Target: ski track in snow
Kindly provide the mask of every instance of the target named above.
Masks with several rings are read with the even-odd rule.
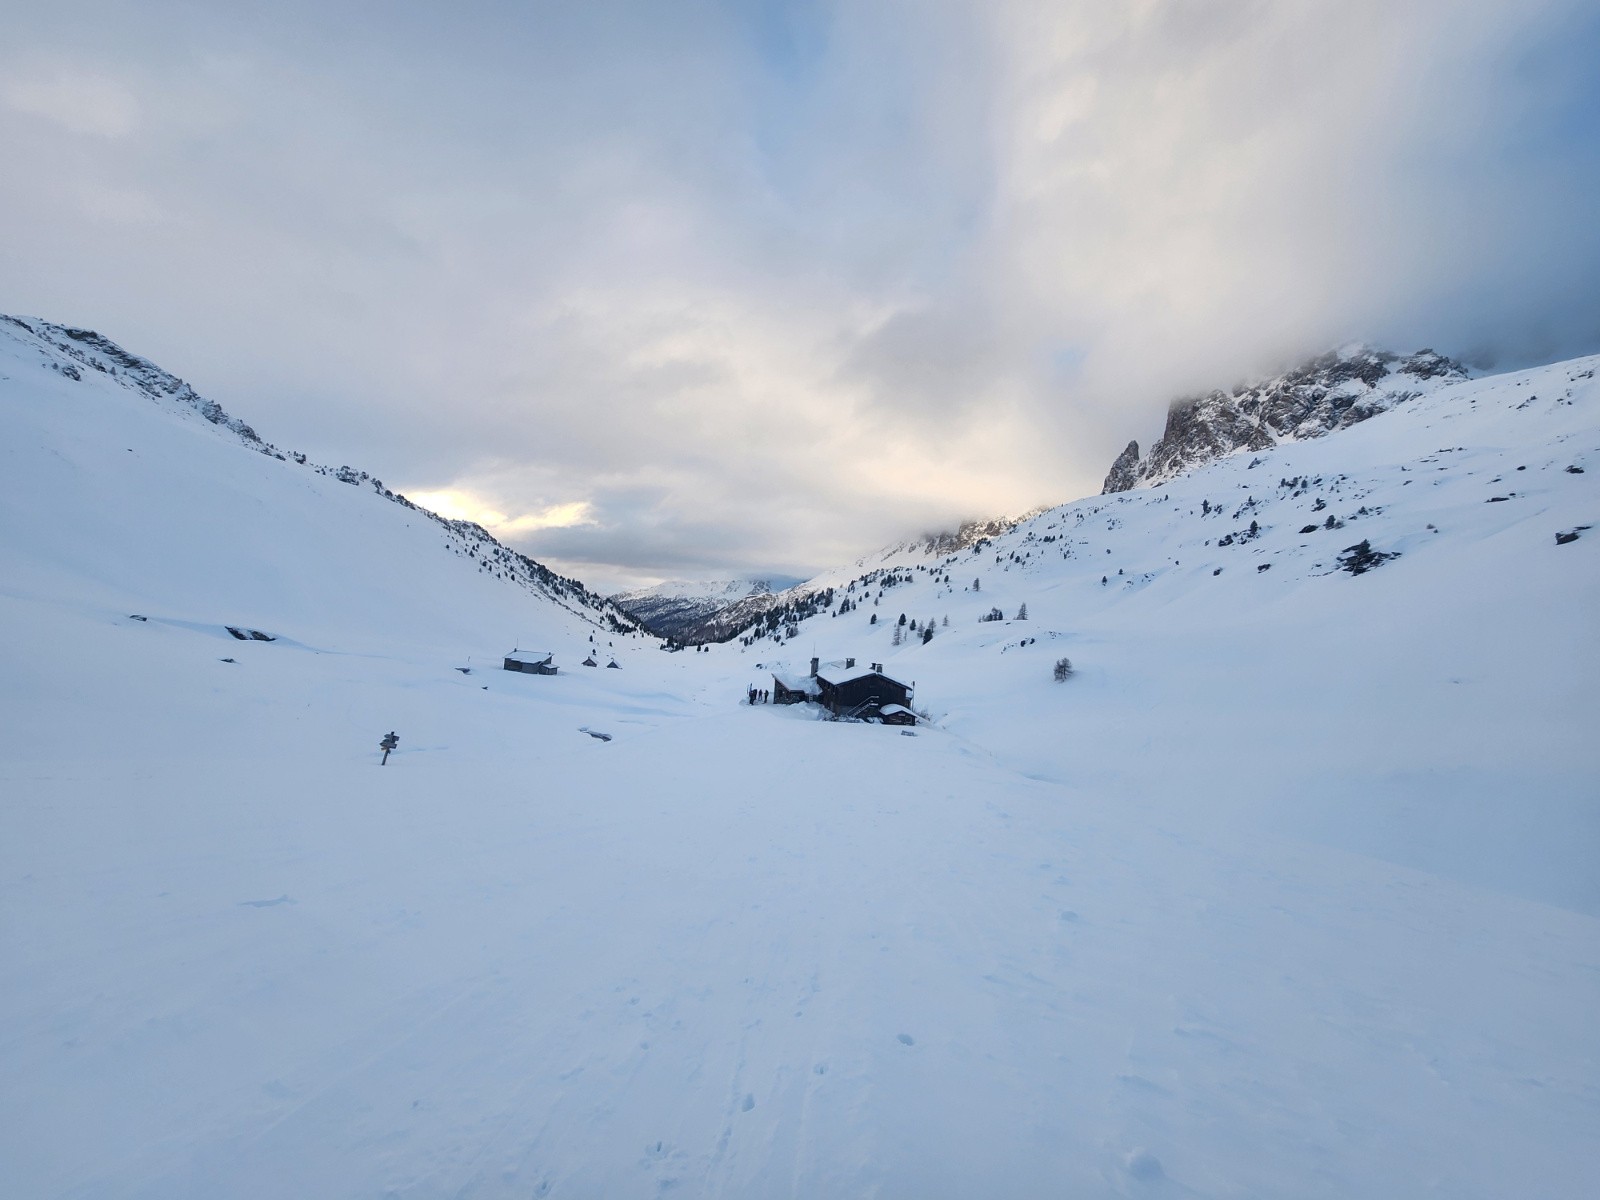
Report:
[[[15,355],[0,369],[0,937],[0,1150],[10,1195],[70,1198],[1013,1196],[1575,1197],[1600,1194],[1600,895],[1594,730],[1600,535],[1556,545],[1554,532],[1600,521],[1600,434],[1591,359],[1447,388],[1329,438],[1230,460],[1150,490],[1075,502],[946,560],[913,549],[821,579],[860,606],[804,620],[799,639],[665,655],[650,638],[604,632],[442,550],[437,527],[381,497],[252,452],[212,426],[93,376],[74,382]],[[738,702],[774,660],[800,668],[811,655],[885,662],[937,719],[914,736]],[[555,678],[496,671],[500,652],[535,638],[562,666]],[[1335,554],[1360,540],[1401,555],[1356,578],[1334,568]],[[889,644],[901,612],[942,623],[930,643]],[[577,667],[592,646],[617,654],[622,671]],[[391,728],[401,747],[380,770],[376,740]],[[273,643],[234,640],[225,625],[270,632]],[[1057,685],[1050,665],[1066,652],[1077,674]]]

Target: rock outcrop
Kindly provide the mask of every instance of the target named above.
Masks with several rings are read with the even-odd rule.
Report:
[[[1138,442],[1133,439],[1114,461],[1105,479],[1102,494],[1110,494],[1129,490],[1137,485],[1140,455]]]
[[[1427,349],[1406,357],[1357,345],[1321,356],[1297,368],[1268,380],[1177,400],[1170,409],[1163,435],[1142,459],[1134,442],[1119,455],[1105,481],[1104,494],[1165,482],[1204,464],[1240,451],[1263,451],[1281,442],[1311,439],[1356,424],[1439,385],[1467,378],[1462,364]]]

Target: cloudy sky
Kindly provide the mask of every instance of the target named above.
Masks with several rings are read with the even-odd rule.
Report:
[[[361,467],[600,587],[771,570],[804,576],[907,534],[1089,494],[1126,440],[1157,435],[1167,400],[1352,340],[1437,349],[1505,366],[1600,350],[1600,14],[1592,0],[1168,0],[721,2],[188,3],[83,1],[70,5],[3,3],[0,44],[0,310],[91,326],[182,375],[280,444]]]

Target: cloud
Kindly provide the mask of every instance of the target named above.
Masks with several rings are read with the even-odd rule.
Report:
[[[1599,23],[1580,2],[1339,2],[919,3],[501,5],[430,9],[288,3],[271,18],[153,2],[138,11],[90,2],[70,20],[46,5],[16,13],[0,62],[2,306],[94,326],[187,377],[278,442],[372,470],[409,493],[443,494],[523,548],[599,579],[817,569],[959,518],[1020,511],[1094,490],[1116,450],[1159,429],[1166,400],[1359,337],[1513,363],[1600,349],[1600,144]],[[70,72],[50,48],[75,38]]]
[[[1599,242],[1574,219],[1596,172],[1597,131],[1592,122],[1549,155],[1523,153],[1526,132],[1548,120],[1551,97],[1579,85],[1581,68],[1570,62],[1545,78],[1546,95],[1527,85],[1530,59],[1576,31],[1578,5],[1523,5],[1361,4],[1058,6],[1041,22],[1037,8],[1005,8],[1004,214],[995,225],[994,257],[1024,312],[1087,330],[1094,387],[1213,382],[1221,371],[1257,368],[1348,334],[1432,336],[1447,343],[1492,323],[1513,355],[1534,324],[1489,296],[1528,276],[1545,277],[1553,245],[1593,263]],[[1595,331],[1592,292],[1584,319],[1569,345],[1580,350]]]
[[[67,65],[38,63],[11,78],[1,90],[5,105],[16,112],[47,120],[73,134],[106,138],[125,137],[137,128],[139,117],[138,105],[132,94],[114,78]]]
[[[513,516],[495,509],[482,498],[460,488],[448,488],[434,491],[418,491],[408,494],[409,499],[446,518],[475,522],[503,539],[543,529],[563,529],[592,524],[592,505],[586,501],[574,501],[544,506],[536,511],[526,512]]]

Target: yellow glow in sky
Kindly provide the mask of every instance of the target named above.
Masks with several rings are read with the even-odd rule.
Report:
[[[511,516],[489,505],[481,498],[460,488],[445,488],[440,490],[409,492],[408,498],[448,519],[472,521],[497,534],[511,534],[546,528],[563,528],[591,523],[591,504],[587,501],[576,501],[549,506],[538,511]]]

